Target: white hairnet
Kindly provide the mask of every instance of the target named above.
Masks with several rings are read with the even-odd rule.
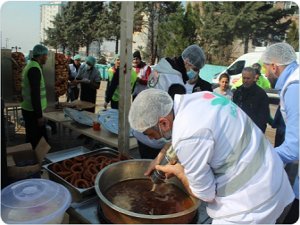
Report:
[[[158,123],[159,118],[167,116],[171,111],[173,107],[173,101],[167,92],[157,89],[151,88],[141,92],[135,99],[132,104],[129,113],[129,121],[131,128],[140,132],[144,132],[145,130],[154,126]]]
[[[263,54],[261,58],[262,62],[267,64],[271,64],[273,63],[279,65],[287,65],[291,63],[296,60],[297,60],[297,57],[293,47],[286,43],[277,43],[267,47]]]
[[[183,60],[188,60],[189,63],[196,67],[200,70],[204,65],[205,63],[205,55],[203,51],[198,45],[194,44],[189,46],[182,52],[182,56]]]

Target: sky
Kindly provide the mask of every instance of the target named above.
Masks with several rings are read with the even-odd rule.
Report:
[[[0,0],[0,30],[1,48],[10,48],[17,46],[21,48],[19,51],[27,55],[34,45],[38,44],[40,40],[40,5],[51,2],[44,0],[36,1],[27,1],[21,0],[17,1],[7,0],[6,1]],[[114,43],[110,42],[103,43],[103,48],[109,51],[114,51]],[[182,1],[184,5],[187,2]]]
[[[47,1],[7,1],[5,2],[1,1],[0,21],[1,25],[1,47],[7,47],[9,48],[17,46],[22,48],[18,51],[20,51],[27,55],[34,45],[39,43],[40,37],[40,5],[49,2]]]
[[[35,45],[39,43],[40,39],[40,5],[51,2],[49,1],[10,1],[12,0],[4,1],[0,0],[0,30],[1,48],[10,48],[17,46],[22,48],[17,51],[23,52],[25,56],[30,53],[29,52]],[[114,42],[110,42],[106,41],[108,42],[104,42],[102,48],[114,52]]]

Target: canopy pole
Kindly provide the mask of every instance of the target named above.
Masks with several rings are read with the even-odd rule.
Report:
[[[130,128],[129,124],[128,119],[129,110],[131,105],[131,87],[130,82],[132,67],[132,50],[133,24],[134,2],[132,1],[130,2],[121,2],[121,28],[120,41],[121,39],[120,48],[120,56],[119,87],[120,91],[119,108],[119,117],[118,148],[119,152],[125,155],[129,156],[129,134]]]

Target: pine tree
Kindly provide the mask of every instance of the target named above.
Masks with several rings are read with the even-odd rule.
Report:
[[[182,4],[179,2],[142,2],[142,6],[143,11],[148,19],[148,22],[143,25],[148,29],[148,38],[146,52],[149,53],[144,55],[147,60],[153,65],[155,63],[156,59],[159,59],[160,55],[159,56],[158,42],[159,38],[160,38],[158,34],[159,32],[159,24],[165,21],[168,16],[169,15],[176,12],[177,8]]]
[[[65,24],[63,19],[63,15],[59,14],[57,14],[52,22],[53,22],[53,28],[49,28],[46,30],[45,31],[47,35],[47,38],[43,44],[50,46],[56,49],[57,51],[60,47],[61,48],[63,52],[64,52],[68,44],[67,45],[67,40],[65,35],[66,33],[66,29]]]
[[[226,65],[231,54],[233,41],[238,39],[242,40],[244,47],[244,53],[248,52],[249,41],[254,39],[254,44],[257,40],[266,41],[274,41],[275,38],[282,41],[285,33],[292,19],[288,18],[296,9],[281,9],[274,7],[273,2],[249,2],[242,1],[238,2],[203,2],[204,13],[198,21],[199,23],[197,26],[199,30],[200,44],[205,50],[208,60],[217,64]],[[268,39],[272,36],[272,40]]]
[[[197,42],[196,23],[197,18],[199,18],[199,12],[193,8],[191,4],[188,4],[186,10],[180,5],[178,7],[176,12],[166,16],[165,22],[160,23],[158,36],[159,36],[158,42],[159,50],[159,54],[162,56],[174,57],[179,56],[186,47]]]
[[[298,27],[296,22],[294,21],[293,20],[292,24],[291,24],[287,34],[287,39],[286,41],[296,50],[294,51],[299,51],[299,27]]]

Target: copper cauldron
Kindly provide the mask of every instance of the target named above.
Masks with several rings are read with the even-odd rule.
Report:
[[[183,211],[176,213],[164,215],[151,215],[141,214],[126,210],[117,206],[110,201],[108,199],[104,194],[107,190],[115,184],[120,182],[129,180],[134,179],[148,179],[144,175],[144,173],[151,161],[146,159],[137,159],[131,160],[123,161],[109,165],[99,172],[96,178],[95,182],[95,186],[96,192],[100,199],[100,205],[104,215],[106,219],[113,223],[119,224],[123,224],[128,223],[128,224],[135,223],[150,224],[149,223],[161,224],[165,223],[174,224],[183,224],[190,223],[196,215],[198,207],[200,206],[200,200],[190,196],[194,204],[189,208]],[[174,177],[166,181],[175,185],[183,191],[187,193],[182,184],[176,177]]]

